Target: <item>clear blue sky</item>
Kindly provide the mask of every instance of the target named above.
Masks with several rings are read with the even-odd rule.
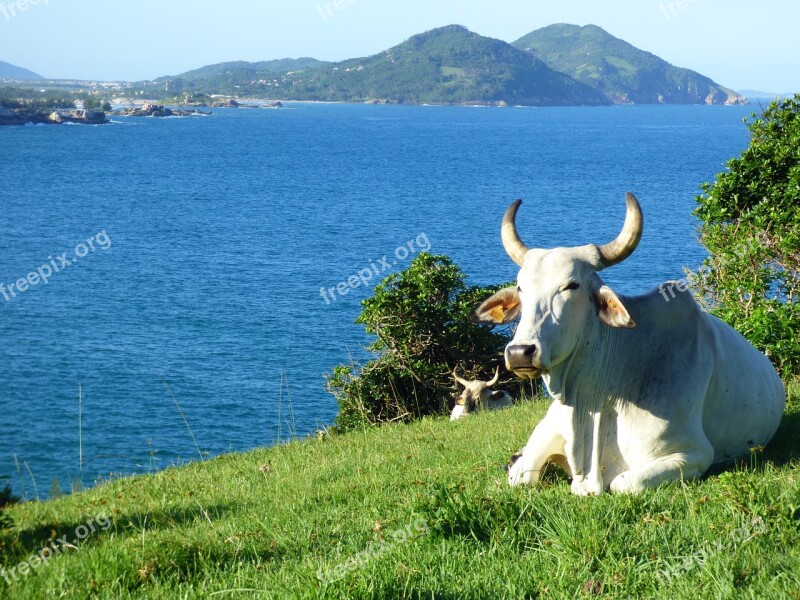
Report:
[[[207,64],[232,60],[257,60],[305,56],[333,60],[370,55],[400,43],[412,35],[447,24],[459,23],[482,35],[512,41],[533,30],[552,23],[597,24],[612,33],[679,66],[692,68],[726,86],[778,92],[800,91],[800,1],[792,0],[556,0],[548,2],[533,0],[263,0],[0,0],[0,59],[54,78],[114,79],[138,80],[176,74]]]

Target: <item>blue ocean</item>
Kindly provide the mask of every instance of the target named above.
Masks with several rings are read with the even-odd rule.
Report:
[[[639,248],[629,260],[603,273],[605,281],[622,293],[643,292],[663,280],[683,277],[684,267],[697,267],[704,257],[691,212],[701,183],[712,180],[749,142],[743,121],[752,107],[660,106],[581,108],[493,108],[299,104],[273,110],[222,109],[209,116],[158,119],[117,117],[108,125],[4,127],[0,131],[0,473],[11,477],[13,492],[30,499],[124,475],[150,472],[189,460],[270,445],[331,425],[338,407],[324,387],[324,374],[340,363],[368,358],[364,347],[370,340],[353,321],[378,280],[405,267],[420,250],[450,256],[476,285],[513,280],[516,269],[502,249],[498,230],[504,210],[515,198],[524,198],[517,223],[527,245],[547,247],[607,242],[617,234],[625,216],[624,192],[636,193],[645,213],[645,232]]]

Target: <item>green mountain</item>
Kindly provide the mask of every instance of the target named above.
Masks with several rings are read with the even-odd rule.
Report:
[[[282,59],[256,62],[238,61],[225,62],[209,65],[174,76],[160,77],[149,84],[163,87],[164,91],[174,94],[185,93],[251,95],[271,96],[271,91],[279,86],[281,80],[303,70],[317,68],[331,64],[311,58],[303,58],[293,59]]]
[[[253,62],[241,61],[224,62],[206,66],[182,74],[175,77],[189,80],[208,79],[233,74],[245,74],[253,77],[265,74],[282,74],[292,71],[323,67],[330,63],[306,57],[295,59],[288,58],[275,60]]]
[[[404,103],[434,103],[455,104],[466,103],[526,105],[596,105],[609,104],[605,98],[589,87],[553,70],[536,58],[502,41],[481,36],[461,26],[451,25],[416,35],[399,45],[373,56],[336,63],[326,68],[305,72],[292,81],[293,92],[308,99],[325,100],[359,100],[382,99]]]
[[[560,71],[600,91],[617,104],[746,104],[746,98],[700,74],[690,70],[676,67],[648,52],[641,50],[593,25],[581,26],[565,24],[555,24],[532,32],[511,44],[540,59],[553,69]]]
[[[362,102],[367,101],[385,101],[398,103],[548,105],[608,105],[610,101],[592,88],[550,68],[538,59],[502,41],[480,36],[460,26],[452,25],[417,35],[397,46],[372,56],[335,63],[324,63],[310,59],[295,61],[268,61],[264,63],[225,63],[206,67],[172,78],[161,78],[158,83],[168,80],[170,93],[228,93],[244,96],[297,100]]]
[[[0,60],[0,79],[19,80],[43,80],[44,77],[29,70],[11,64]]]

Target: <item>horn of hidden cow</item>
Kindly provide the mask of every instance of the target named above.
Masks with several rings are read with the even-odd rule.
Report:
[[[486,386],[490,388],[498,382],[499,378],[499,364],[496,368],[496,371],[494,376],[491,380],[486,382]]]
[[[469,382],[465,380],[460,378],[456,373],[456,368],[454,368],[452,373],[454,377],[457,382],[466,387],[469,383]]]
[[[642,235],[643,227],[643,215],[637,199],[632,193],[628,192],[626,196],[627,213],[623,227],[617,238],[613,241],[598,247],[603,268],[609,267],[623,261],[631,255],[638,245]]]
[[[501,229],[501,237],[504,248],[508,255],[517,265],[521,267],[525,256],[529,249],[520,239],[516,229],[515,222],[517,211],[523,200],[517,199],[507,209],[502,222]]]

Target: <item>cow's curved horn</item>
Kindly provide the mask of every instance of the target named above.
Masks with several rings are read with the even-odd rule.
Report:
[[[470,382],[460,378],[456,373],[456,368],[454,368],[452,373],[456,381],[462,385],[466,387]]]
[[[518,266],[522,266],[524,258],[529,249],[521,240],[518,235],[515,223],[516,213],[523,200],[517,199],[508,208],[503,219],[501,229],[501,236],[504,248],[508,255]]]
[[[486,386],[490,388],[498,382],[499,378],[499,364],[496,368],[496,372],[492,380],[486,382]]]
[[[623,261],[631,255],[639,244],[643,229],[643,215],[637,199],[632,193],[628,192],[626,196],[627,211],[625,221],[621,232],[614,241],[598,247],[603,268],[609,267]]]

